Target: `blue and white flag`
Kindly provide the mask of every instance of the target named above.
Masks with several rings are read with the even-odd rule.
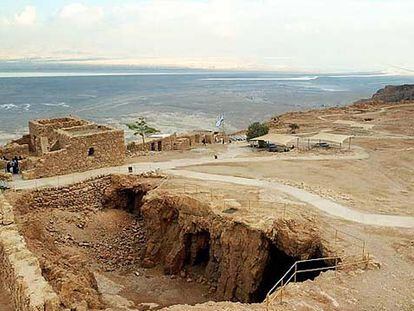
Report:
[[[224,121],[224,114],[221,114],[217,119],[216,123],[216,127],[220,127]]]

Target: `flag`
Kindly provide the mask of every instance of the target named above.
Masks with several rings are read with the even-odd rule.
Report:
[[[220,127],[224,121],[224,114],[221,114],[217,119],[216,123],[216,127]]]

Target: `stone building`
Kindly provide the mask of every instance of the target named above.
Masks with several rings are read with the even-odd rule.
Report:
[[[19,156],[23,158],[22,165],[22,174],[23,178],[28,179],[39,178],[84,171],[109,166],[120,165],[124,163],[126,152],[124,138],[124,131],[107,126],[100,125],[71,116],[71,117],[35,120],[29,122],[29,134],[24,136],[20,139],[16,140],[5,146],[4,150],[7,150],[9,157],[15,156]]]
[[[128,143],[127,148],[129,155],[136,155],[141,152],[152,151],[160,151],[183,150],[188,150],[201,144],[204,142],[207,144],[211,144],[221,142],[225,137],[223,133],[203,130],[194,131],[177,135],[175,133],[171,135],[163,136],[154,135],[147,138],[144,143],[141,141],[132,142]]]

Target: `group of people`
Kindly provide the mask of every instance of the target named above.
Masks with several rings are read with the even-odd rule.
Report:
[[[16,156],[11,160],[9,160],[5,157],[3,157],[3,160],[7,162],[5,167],[5,171],[8,173],[17,174],[19,173],[19,160],[21,160],[21,158]]]

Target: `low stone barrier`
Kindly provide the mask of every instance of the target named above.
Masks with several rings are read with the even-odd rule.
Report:
[[[24,239],[20,234],[14,218],[13,207],[7,202],[2,194],[0,194],[0,277],[4,282],[4,284],[10,293],[14,309],[24,311],[49,311],[62,310],[59,298],[44,278],[42,274],[38,259],[28,250]]]

